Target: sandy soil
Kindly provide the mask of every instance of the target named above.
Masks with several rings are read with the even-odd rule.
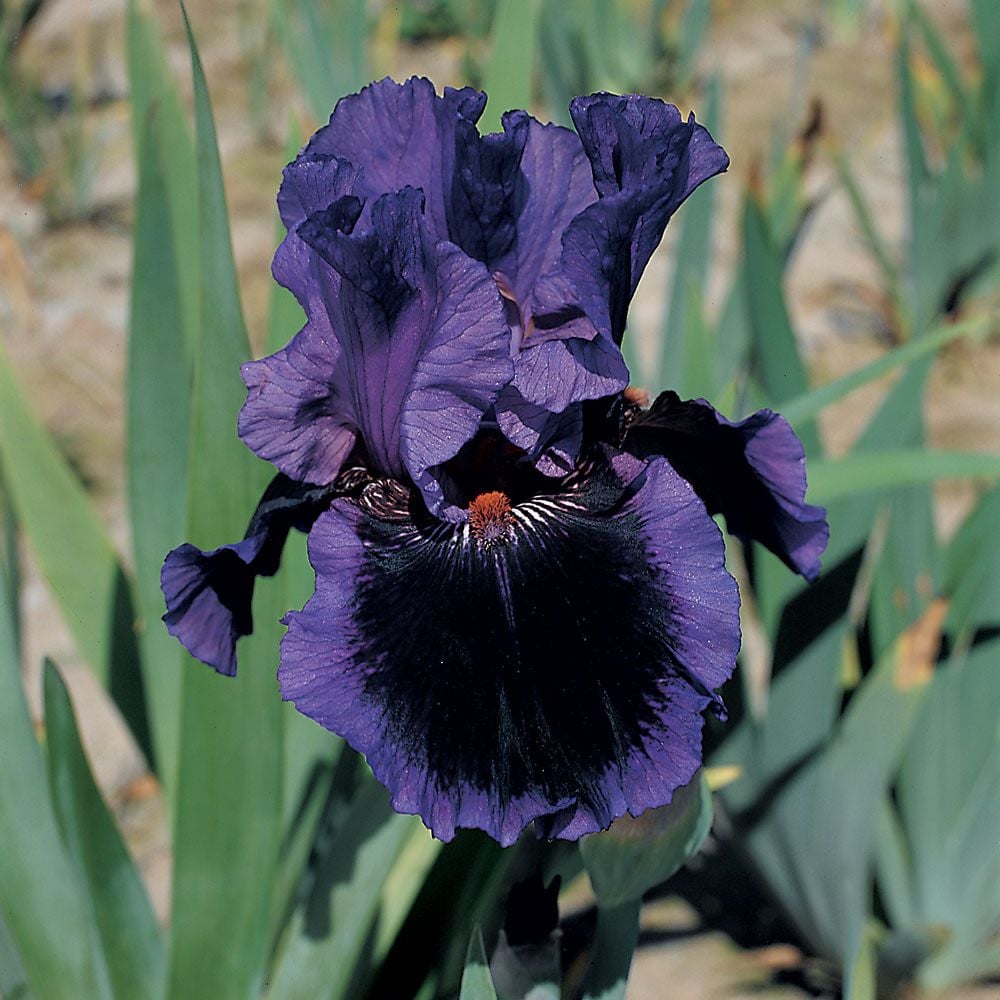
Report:
[[[85,115],[84,129],[93,162],[82,169],[84,219],[52,226],[44,205],[62,183],[55,170],[28,188],[17,181],[9,151],[0,145],[0,316],[5,342],[36,410],[85,477],[113,537],[126,554],[129,545],[123,486],[123,381],[130,264],[130,218],[135,179],[131,163],[121,0],[54,0],[24,43],[24,60],[54,94],[83,79],[88,96],[103,99]],[[897,248],[904,236],[902,167],[894,111],[892,24],[877,4],[857,35],[827,33],[803,76],[801,55],[815,5],[788,0],[718,0],[718,15],[700,63],[702,73],[721,72],[726,84],[724,140],[735,164],[731,173],[744,180],[768,151],[772,127],[783,117],[801,121],[812,96],[823,101],[825,131],[808,178],[809,191],[828,191],[790,268],[787,284],[793,317],[815,380],[826,381],[884,352],[887,326],[874,265],[864,250],[846,196],[836,188],[829,150],[846,149],[889,242]],[[257,345],[262,339],[274,229],[274,203],[291,92],[287,81],[277,79],[263,133],[247,110],[246,81],[251,53],[240,35],[236,1],[188,0],[216,110],[248,322]],[[67,672],[97,773],[148,879],[159,914],[168,909],[169,846],[156,789],[129,737],[80,658],[28,554],[24,603],[26,683],[36,714],[39,700],[38,666],[44,653],[54,657]],[[692,910],[675,900],[647,906],[643,921],[652,942],[639,951],[629,996],[637,1000],[669,995],[690,999],[804,996],[799,987],[772,985],[772,972],[799,960],[785,947],[743,953],[724,935],[702,931]],[[936,366],[927,410],[931,441],[938,446],[996,450],[1000,418],[1000,343],[950,349]],[[821,427],[831,454],[845,451],[886,391],[883,383],[858,393],[826,412]],[[671,247],[669,238],[641,287],[633,314],[637,335],[648,342],[656,335]],[[459,82],[461,52],[448,45],[399,53],[385,70],[425,72],[439,83]],[[714,306],[719,304],[736,250],[734,219],[742,190],[740,179],[716,180],[724,214],[716,236],[719,277]],[[949,531],[973,498],[972,486],[952,484],[939,488],[940,528]],[[171,41],[171,60],[184,91],[189,90],[183,37],[173,4],[157,5]],[[962,51],[968,49],[962,2],[940,2],[934,10]]]

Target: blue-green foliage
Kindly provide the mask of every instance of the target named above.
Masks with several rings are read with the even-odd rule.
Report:
[[[900,95],[899,118],[905,146],[907,231],[902,260],[895,262],[845,160],[840,163],[841,173],[894,309],[893,324],[900,338],[922,335],[943,315],[957,314],[965,304],[994,285],[1000,264],[1000,111],[1000,49],[995,40],[1000,27],[996,4],[973,0],[969,6],[978,49],[978,66],[971,70],[961,65],[924,7],[913,0],[906,2],[897,62]]]
[[[0,350],[0,841],[0,991],[4,996],[85,997],[495,997],[487,956],[496,941],[507,887],[539,863],[547,875],[590,872],[600,907],[591,974],[571,987],[602,998],[623,995],[638,928],[639,895],[697,851],[711,820],[712,800],[702,779],[646,842],[600,834],[576,846],[522,843],[506,851],[473,832],[442,848],[413,817],[395,815],[364,763],[339,741],[279,702],[273,681],[280,612],[307,597],[311,579],[302,544],[292,542],[280,575],[259,585],[256,635],[241,647],[241,677],[230,681],[193,664],[159,626],[158,567],[164,552],[186,536],[204,544],[238,535],[267,471],[219,427],[232,426],[242,396],[237,367],[249,356],[207,83],[192,38],[193,126],[168,70],[159,25],[138,1],[129,3],[127,42],[138,180],[127,387],[131,559],[118,555],[88,495],[43,427]],[[734,718],[711,736],[711,764],[738,766],[740,777],[715,797],[729,836],[808,949],[833,965],[851,998],[873,997],[876,985],[915,982],[934,990],[1000,972],[998,893],[1000,628],[1000,491],[989,490],[946,548],[934,535],[930,481],[940,476],[999,477],[998,458],[926,450],[923,397],[934,350],[989,325],[974,304],[996,272],[1000,217],[1000,8],[990,0],[971,0],[981,71],[961,68],[919,5],[905,3],[899,49],[900,109],[907,158],[909,233],[899,261],[888,247],[845,158],[838,163],[906,346],[834,384],[812,391],[783,293],[783,275],[806,214],[801,143],[780,149],[744,199],[740,223],[744,254],[717,315],[709,307],[716,185],[699,190],[677,221],[677,255],[652,371],[634,362],[638,383],[722,399],[731,417],[765,404],[785,410],[807,446],[817,502],[829,501],[832,539],[821,580],[809,589],[763,551],[731,550],[745,583],[745,626],[759,636],[727,695]],[[406,41],[459,31],[495,98],[487,113],[542,102],[557,119],[575,92],[691,87],[711,3],[557,3],[552,0],[408,0],[396,21],[379,20],[362,0],[265,0],[269,40],[286,58],[313,119],[368,78],[374,36]],[[108,690],[150,760],[165,792],[174,845],[173,921],[165,934],[157,927],[140,878],[90,774],[67,690],[54,666],[45,667],[46,738],[33,734],[19,675],[17,534],[27,541],[70,626],[79,652]],[[895,367],[904,371],[848,457],[827,463],[815,420],[821,408]],[[294,301],[275,289],[266,342],[279,347],[302,320]],[[724,92],[716,79],[696,103],[718,136]],[[934,71],[917,78],[913,60],[917,48]],[[847,0],[837,7],[846,18],[862,6]]]

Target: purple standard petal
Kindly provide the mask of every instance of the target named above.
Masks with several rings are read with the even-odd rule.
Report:
[[[523,334],[537,343],[555,335],[553,331],[582,316],[570,298],[537,303],[533,291],[540,278],[557,266],[562,248],[562,236],[572,219],[597,199],[591,169],[578,136],[570,130],[556,125],[543,125],[521,110],[503,115],[503,132],[480,137],[473,124],[461,122],[457,134],[456,165],[449,208],[449,237],[473,257],[483,261],[494,274],[513,307],[513,326],[517,327],[517,347]],[[589,340],[597,332],[588,325],[584,334]],[[574,329],[563,335],[580,336]]]
[[[335,493],[328,488],[308,487],[279,474],[271,483],[259,502],[242,541],[205,552],[186,542],[168,554],[161,571],[161,585],[167,610],[163,618],[169,632],[178,639],[193,656],[225,675],[235,676],[237,639],[252,632],[252,595],[256,576],[271,576],[277,571],[288,532],[293,527],[306,531]]]
[[[360,188],[360,170],[347,160],[334,155],[303,152],[284,168],[277,200],[280,218],[286,229],[290,231],[314,212],[327,208],[334,202],[347,195],[357,195]]]
[[[482,418],[512,374],[508,331],[498,290],[483,265],[469,258],[452,244],[434,242],[424,221],[421,193],[411,188],[379,198],[371,212],[371,230],[349,236],[327,222],[328,213],[316,213],[297,230],[328,266],[317,274],[335,344],[305,344],[307,357],[292,376],[287,368],[261,369],[265,381],[277,382],[268,396],[272,405],[280,392],[287,397],[286,410],[297,430],[295,457],[332,448],[330,430],[350,428],[360,440],[373,470],[398,479],[407,476],[420,488],[430,509],[437,512],[443,499],[435,470],[474,436]],[[314,361],[314,370],[306,371],[307,361]]]
[[[574,220],[564,238],[562,274],[574,287],[581,307],[600,330],[620,344],[624,332],[627,308],[645,267],[673,213],[701,182],[728,168],[728,157],[693,116],[683,122],[677,108],[655,99],[634,95],[618,96],[604,93],[575,99],[569,108],[592,168],[599,200]]]
[[[562,237],[572,220],[597,199],[592,174],[579,137],[571,130],[553,124],[543,125],[519,110],[504,116],[504,129],[524,128],[527,134],[519,166],[527,188],[517,218],[517,238],[511,259],[497,261],[494,267],[507,275],[518,300],[532,320],[533,336],[538,337],[562,323],[552,322],[560,310],[547,302],[544,309],[535,301],[534,288],[539,276],[546,274],[557,266],[562,252]]]
[[[659,188],[661,195],[668,194],[674,210],[705,180],[727,169],[730,161],[723,149],[715,143],[706,129],[695,122],[693,114],[684,122],[677,108],[656,98],[632,94],[620,96],[604,92],[575,98],[570,105],[571,115],[592,167],[595,186],[601,197],[644,188]]]
[[[673,212],[699,183],[726,167],[728,158],[700,125],[682,121],[677,109],[652,99],[604,95],[576,99],[572,108],[581,139],[532,125],[522,160],[526,175],[545,177],[549,165],[550,185],[541,185],[542,194],[551,194],[551,176],[579,178],[583,149],[590,158],[589,198],[582,184],[567,206],[583,203],[574,218],[554,211],[554,228],[559,234],[559,252],[554,257],[554,240],[544,238],[539,230],[526,230],[544,248],[531,267],[518,264],[512,280],[501,270],[499,280],[506,285],[515,344],[519,346],[514,383],[498,405],[498,420],[513,442],[531,453],[539,453],[537,442],[555,438],[565,408],[581,401],[615,395],[627,385],[628,373],[619,348],[629,303],[644,268]],[[524,215],[544,219],[544,211]]]
[[[527,347],[554,337],[582,336],[591,340],[598,332],[582,315],[571,288],[558,280],[562,239],[571,221],[597,200],[591,168],[577,133],[558,125],[543,125],[521,110],[503,115],[503,132],[480,136],[472,123],[462,122],[457,132],[456,164],[449,210],[450,238],[471,255],[487,264],[513,308],[513,326],[517,327],[517,347],[523,335]],[[543,298],[535,294],[537,286],[546,288]]]
[[[473,500],[467,524],[447,524],[421,514],[384,520],[349,502],[338,502],[318,520],[310,536],[310,557],[317,574],[316,592],[301,612],[289,613],[278,675],[283,697],[366,755],[377,777],[390,788],[396,810],[419,814],[438,838],[451,839],[459,827],[480,828],[507,846],[534,820],[547,835],[571,839],[606,827],[615,817],[666,803],[701,763],[702,710],[718,702],[714,691],[731,675],[740,641],[736,584],[724,569],[722,537],[689,485],[661,459],[648,464],[622,454],[601,458],[573,489],[511,505],[503,493],[485,493]]]
[[[303,151],[303,156],[334,155],[350,161],[362,170],[357,193],[372,202],[379,196],[409,186],[424,190],[428,225],[436,240],[450,239],[447,220],[456,149],[456,130],[461,122],[476,123],[485,105],[487,96],[471,88],[447,89],[438,97],[430,80],[414,77],[401,84],[387,78],[365,87],[360,93],[343,97],[337,104],[328,123],[315,134]]]
[[[527,402],[513,385],[508,385],[501,393],[495,407],[499,429],[507,439],[525,452],[528,458],[543,475],[554,477],[566,476],[573,470],[583,442],[583,404],[573,404],[559,414],[553,414],[547,408]]]
[[[517,360],[513,384],[527,401],[558,415],[573,403],[616,395],[628,385],[629,372],[619,348],[606,338],[599,336],[590,341],[577,338],[544,342],[531,351],[522,351]]]
[[[519,168],[528,134],[526,122],[510,129],[505,119],[505,131],[481,136],[475,124],[467,121],[459,122],[456,134],[454,173],[447,191],[448,238],[472,257],[485,263],[491,271],[495,271],[500,261],[512,253],[518,242],[518,222],[527,198],[527,184]]]
[[[597,337],[591,341],[572,339],[549,341],[521,353],[515,358],[515,378],[502,392],[496,403],[497,422],[505,436],[535,460],[539,471],[552,476],[564,475],[573,467],[582,443],[582,401],[614,396],[628,385],[629,374],[620,350],[607,338]]]
[[[241,373],[249,394],[237,419],[239,436],[252,451],[294,480],[322,484],[333,482],[356,441],[356,431],[342,402],[337,396],[333,378],[343,351],[331,324],[325,296],[337,296],[339,277],[312,248],[299,238],[297,231],[290,232],[275,255],[274,276],[292,290],[307,312],[307,323],[285,348],[267,357],[242,365]],[[352,230],[362,203],[352,196],[342,196],[322,214],[329,232]],[[306,200],[298,202],[302,208],[311,203]]]
[[[386,78],[338,102],[328,125],[318,131],[292,166],[331,158],[357,166],[358,176],[350,191],[369,201],[409,185],[425,191],[427,223],[436,240],[447,239],[503,276],[527,317],[531,315],[531,288],[540,275],[555,266],[561,251],[561,238],[570,221],[597,198],[591,170],[578,135],[560,126],[540,124],[521,110],[504,114],[503,132],[480,137],[476,124],[487,99],[474,89],[448,89],[439,97],[430,81],[415,77],[401,84]],[[279,202],[296,201],[291,190]],[[314,182],[315,166],[304,182]],[[286,174],[286,188],[293,179]]]
[[[486,263],[500,287],[511,332],[516,376],[497,404],[498,422],[511,441],[537,459],[540,471],[561,476],[572,467],[580,446],[579,429],[567,434],[568,410],[578,411],[580,401],[614,395],[627,385],[628,372],[617,346],[601,336],[576,303],[575,290],[558,274],[563,235],[571,220],[597,199],[590,168],[578,136],[566,128],[540,124],[522,111],[504,115],[504,132],[480,138],[470,123],[460,125],[455,182],[452,188],[450,225],[454,240],[468,253]]]
[[[363,201],[357,197],[358,171],[348,162],[333,156],[303,154],[285,168],[277,200],[280,216],[289,233],[276,251],[272,265],[272,273],[277,281],[292,292],[309,316],[315,311],[313,298],[317,284],[312,275],[314,253],[298,238],[296,227],[314,212],[335,207],[339,215],[338,228],[351,232],[363,208]]]
[[[744,539],[755,539],[776,554],[788,566],[812,582],[820,574],[820,556],[826,547],[829,533],[825,509],[805,503],[806,485],[805,455],[801,443],[785,419],[766,408],[737,423],[727,420],[704,399],[681,401],[675,392],[665,392],[631,424],[625,439],[625,449],[638,456],[662,455],[691,483],[711,513],[723,513],[730,531]]]
[[[521,110],[504,114],[502,132],[480,136],[473,121],[459,120],[455,133],[454,171],[446,202],[449,238],[473,258],[484,262],[501,289],[512,334],[512,351],[519,366],[517,353],[555,339],[593,340],[598,332],[579,307],[573,288],[561,279],[558,271],[564,234],[571,221],[597,199],[590,166],[577,134],[557,125],[543,125]],[[572,400],[590,398],[600,390],[590,385]]]

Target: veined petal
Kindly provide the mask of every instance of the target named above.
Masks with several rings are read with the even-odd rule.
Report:
[[[526,327],[536,331],[535,338],[573,318],[559,301],[536,303],[533,291],[540,278],[557,265],[561,252],[563,235],[571,220],[597,199],[591,169],[578,136],[570,130],[553,124],[543,125],[523,111],[510,111],[503,115],[503,132],[479,136],[473,124],[464,121],[459,125],[455,176],[451,191],[449,214],[450,239],[501,277],[521,313]]]
[[[801,443],[784,417],[765,408],[738,422],[728,420],[703,399],[681,401],[675,392],[664,392],[633,422],[625,438],[625,448],[639,457],[662,455],[691,483],[712,514],[723,513],[730,531],[743,538],[756,540],[776,554],[788,566],[812,582],[819,576],[821,555],[830,536],[825,509],[805,503],[806,485],[805,454]]]
[[[732,674],[739,642],[736,584],[724,569],[721,535],[688,485],[661,459],[647,465],[622,454],[589,474],[578,489],[504,508],[500,493],[486,496],[479,522],[451,526],[419,513],[390,521],[371,516],[350,502],[338,502],[318,520],[310,536],[310,557],[317,574],[317,591],[302,611],[288,614],[278,679],[285,699],[364,753],[379,779],[389,787],[396,810],[419,814],[437,837],[448,840],[460,826],[479,828],[508,845],[534,820],[548,835],[572,839],[607,826],[616,816],[666,803],[700,765],[702,711],[716,700],[715,690]]]
[[[546,326],[544,313],[535,301],[533,289],[538,277],[552,270],[558,263],[562,248],[562,237],[571,221],[597,199],[589,164],[578,136],[572,130],[551,124],[544,125],[519,110],[504,116],[504,129],[522,127],[527,133],[520,165],[528,189],[518,216],[516,255],[513,264],[498,260],[496,267],[514,275],[513,288],[538,328]]]
[[[525,452],[528,458],[543,476],[563,477],[573,470],[583,442],[583,404],[574,404],[559,413],[553,413],[544,407],[527,401],[514,386],[510,384],[501,393],[495,407],[499,429],[507,439]]]
[[[336,478],[356,442],[356,428],[350,423],[343,401],[338,398],[332,375],[339,362],[341,350],[331,331],[311,322],[293,338],[289,345],[272,355],[243,365],[242,374],[249,393],[239,416],[238,429],[243,442],[260,457],[270,462],[287,475],[298,480],[320,484],[330,483]]]
[[[288,231],[317,211],[328,208],[335,201],[345,196],[357,194],[360,188],[360,170],[346,159],[331,154],[309,153],[304,152],[284,168],[277,200],[280,218]]]
[[[479,137],[473,125],[463,122],[458,131],[458,149],[449,220],[452,237],[468,254],[486,263],[502,290],[511,327],[515,377],[497,404],[498,421],[510,440],[533,456],[544,474],[563,475],[573,466],[580,447],[579,427],[567,434],[564,413],[584,400],[615,394],[627,384],[628,373],[618,348],[601,336],[579,306],[575,291],[558,273],[564,231],[573,219],[597,199],[589,164],[578,136],[567,128],[539,123],[521,110],[504,114],[503,132]]]
[[[279,474],[271,483],[260,500],[242,541],[205,552],[187,542],[168,553],[161,571],[161,585],[167,610],[163,618],[169,632],[178,639],[193,656],[229,677],[236,674],[236,641],[252,632],[252,597],[256,576],[272,576],[279,567],[282,550],[291,528],[307,531],[335,493],[329,488],[310,487]]]
[[[434,243],[421,215],[421,193],[411,188],[380,198],[372,210],[372,231],[349,237],[325,226],[322,212],[300,226],[300,235],[322,256],[339,280],[323,292],[330,323],[342,352],[331,378],[332,398],[362,440],[373,469],[398,479],[406,474],[420,487],[431,510],[438,510],[442,497],[433,469],[455,455],[476,432],[482,418],[513,373],[509,355],[509,335],[499,294],[485,267],[449,243]]]
[[[527,195],[527,183],[519,168],[528,134],[527,123],[509,129],[505,120],[505,131],[481,136],[473,122],[462,121],[457,126],[454,173],[447,195],[448,238],[472,257],[485,263],[491,272],[497,270],[501,261],[508,257],[519,243],[518,223]]]
[[[498,420],[513,442],[538,455],[537,441],[553,438],[561,414],[574,403],[616,394],[627,385],[628,373],[618,345],[624,333],[627,310],[643,270],[674,211],[698,184],[728,165],[726,154],[693,119],[683,122],[676,108],[648,98],[602,94],[575,100],[571,108],[580,138],[511,116],[505,126],[530,128],[521,161],[526,173],[549,181],[539,185],[541,204],[561,204],[565,212],[553,212],[559,252],[555,254],[555,239],[525,225],[522,231],[536,241],[539,256],[533,259],[516,244],[523,257],[499,269],[521,314],[515,333],[515,381],[498,406]],[[552,202],[555,174],[577,191],[563,203]],[[589,159],[592,175],[580,181],[584,153]],[[544,212],[524,213],[524,218],[544,218]],[[547,409],[553,416],[546,420],[538,411]]]
[[[325,295],[336,295],[339,277],[310,246],[300,239],[297,229],[290,232],[276,254],[274,264],[275,277],[294,292],[308,315],[306,324],[286,347],[262,359],[245,363],[240,372],[249,393],[238,417],[238,435],[257,456],[271,463],[293,480],[323,485],[334,481],[355,443],[357,430],[349,421],[344,401],[339,399],[333,374],[340,363],[342,348],[331,325]],[[349,232],[355,224],[362,203],[352,196],[344,195],[331,204],[322,215],[330,230]],[[312,202],[299,192],[297,196],[302,210]]]
[[[318,257],[313,272],[326,322],[313,321],[285,350],[243,367],[249,393],[240,420],[240,433],[257,454],[307,481],[330,482],[356,441],[361,442],[373,471],[397,478],[409,477],[419,486],[433,511],[443,503],[436,469],[473,437],[483,416],[511,376],[509,334],[497,288],[483,265],[470,259],[452,244],[433,242],[421,213],[422,194],[411,188],[380,198],[371,211],[371,228],[346,234],[334,209],[313,214],[296,232]]]
[[[525,450],[543,475],[563,476],[574,467],[582,444],[582,402],[616,395],[628,385],[629,373],[619,348],[606,338],[597,337],[591,341],[575,338],[548,341],[516,356],[514,379],[501,393],[495,406],[499,427],[509,441]]]
[[[272,273],[275,279],[294,294],[309,317],[316,312],[314,299],[316,282],[312,274],[314,253],[300,240],[296,231],[298,225],[315,212],[328,209],[335,215],[337,228],[350,233],[364,208],[364,201],[355,194],[358,184],[358,171],[348,162],[332,156],[303,156],[285,167],[277,201],[280,216],[288,232],[275,254],[272,264]]]
[[[728,167],[728,157],[693,116],[683,122],[677,108],[655,99],[636,95],[619,96],[605,93],[576,98],[569,108],[591,165],[599,200],[575,219],[564,236],[563,273],[574,284],[580,305],[600,330],[620,344],[624,331],[626,312],[641,275],[672,214],[700,183]]]
[[[455,162],[456,130],[461,122],[476,123],[485,105],[487,96],[471,88],[447,89],[438,97],[430,80],[414,77],[400,84],[387,77],[339,100],[327,125],[314,134],[302,155],[334,155],[350,161],[362,171],[357,192],[372,203],[381,195],[409,186],[424,190],[428,227],[436,240],[449,240],[448,211]]]
[[[714,142],[706,129],[695,122],[693,114],[684,122],[677,108],[658,99],[636,94],[616,95],[604,92],[575,98],[570,105],[571,116],[592,167],[595,187],[602,198],[625,191],[655,188],[669,197],[675,209],[699,184],[727,168],[729,160],[723,149]]]
[[[615,395],[628,385],[629,373],[620,349],[605,337],[598,337],[590,341],[577,338],[548,341],[518,357],[513,384],[525,399],[554,413],[561,412],[573,403]]]

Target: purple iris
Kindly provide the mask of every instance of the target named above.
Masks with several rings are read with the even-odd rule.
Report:
[[[766,546],[808,579],[815,578],[828,533],[823,510],[807,505],[803,448],[786,422],[766,409],[734,424],[706,404],[665,393],[646,411],[630,401],[620,344],[635,287],[673,212],[701,182],[726,168],[729,159],[704,128],[656,99],[598,94],[572,102],[575,132],[510,111],[500,133],[481,136],[476,127],[486,96],[468,88],[437,95],[429,81],[386,79],[340,101],[329,121],[286,169],[277,202],[288,234],[275,255],[273,274],[302,304],[307,323],[282,351],[243,367],[248,394],[238,425],[244,443],[280,470],[240,542],[207,553],[185,544],[168,555],[162,575],[169,629],[194,655],[227,675],[236,671],[236,640],[250,631],[253,579],[275,572],[289,528],[308,531],[316,591],[301,611],[288,613],[278,675],[282,696],[363,753],[400,811],[418,813],[438,837],[449,840],[460,826],[479,828],[508,845],[533,821],[542,835],[571,839],[604,828],[617,816],[664,804],[700,765],[703,711],[723,711],[717,691],[732,673],[740,643],[737,585],[725,569],[722,537],[710,514],[722,513],[731,532]]]

